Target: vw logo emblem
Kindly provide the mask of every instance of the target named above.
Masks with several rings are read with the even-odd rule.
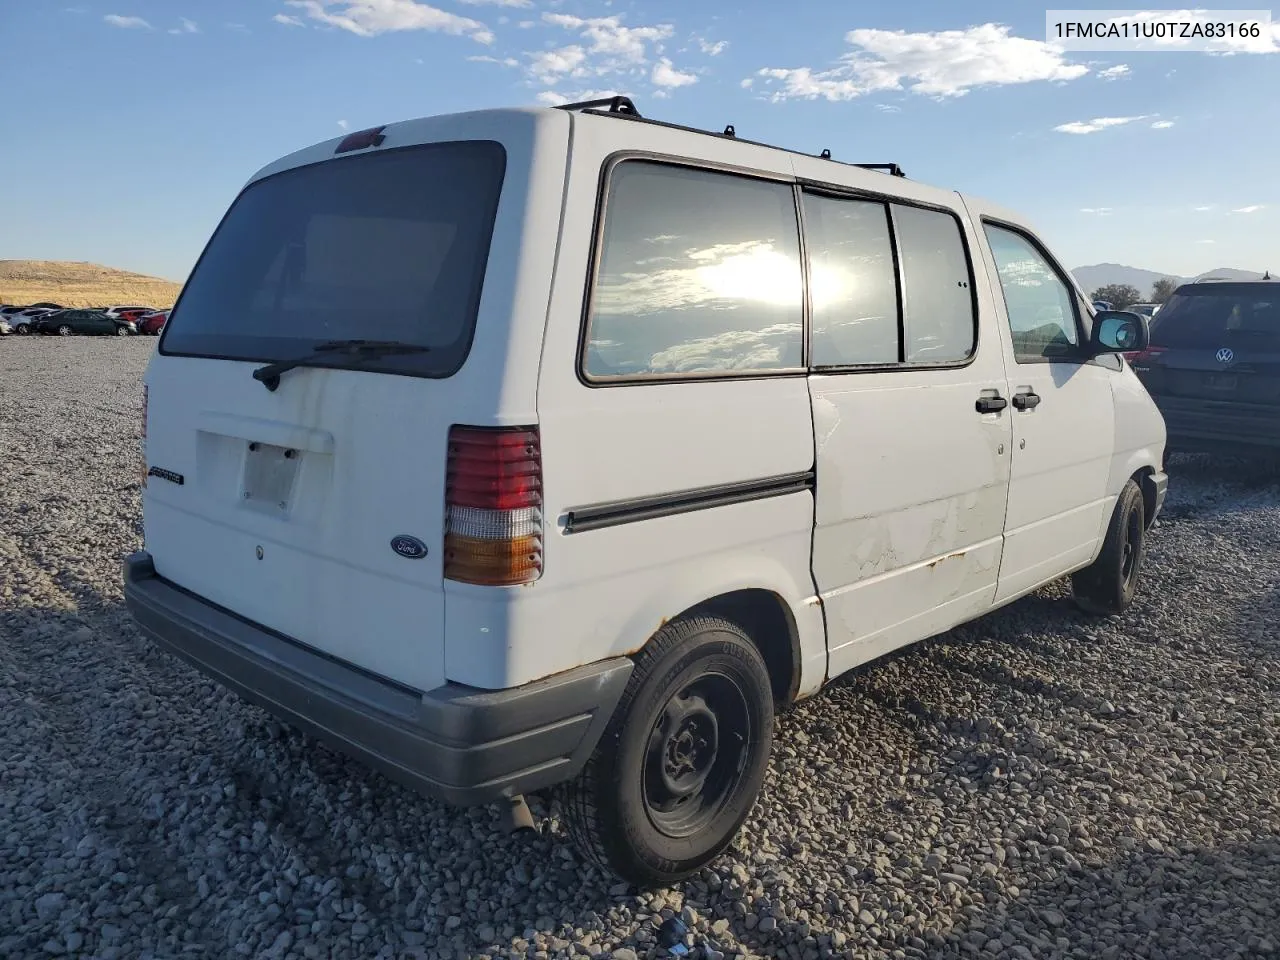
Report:
[[[1233,359],[1234,355],[1233,351],[1229,348],[1224,347],[1218,350],[1216,354],[1216,359],[1221,363],[1230,363]]]

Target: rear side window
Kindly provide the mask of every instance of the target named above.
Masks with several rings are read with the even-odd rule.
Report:
[[[908,363],[949,363],[965,360],[973,353],[976,343],[976,325],[968,259],[960,226],[953,215],[894,203],[893,217],[901,258],[905,339],[905,358]]]
[[[865,365],[963,363],[976,349],[976,322],[968,254],[959,222],[948,213],[896,203],[806,193],[804,200],[806,255],[808,259],[812,321],[812,365],[817,368]]]
[[[792,189],[789,185],[644,161],[624,161],[610,175],[583,361],[584,374],[594,380],[758,373],[799,368],[802,363],[802,284],[797,220]]]
[[[1152,329],[1152,343],[1163,347],[1216,350],[1226,346],[1244,349],[1280,350],[1280,283],[1275,291],[1244,288],[1214,288],[1207,284],[1204,289],[1179,290],[1155,316]]]
[[[283,172],[249,185],[235,201],[202,255],[164,329],[163,353],[261,361],[279,360],[299,355],[328,339],[361,338],[398,341],[430,347],[430,352],[360,361],[359,368],[447,377],[460,367],[470,347],[505,166],[505,150],[495,141],[469,141],[425,145],[331,160]]]
[[[892,239],[886,205],[881,202],[806,194],[804,200],[806,254],[809,262],[812,327],[812,364],[817,367],[896,363],[899,359],[899,308]]]

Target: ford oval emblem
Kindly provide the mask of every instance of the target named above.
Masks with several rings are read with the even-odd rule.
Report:
[[[410,559],[420,559],[427,555],[428,549],[425,543],[416,537],[405,535],[398,535],[390,541],[392,549],[400,556]]]

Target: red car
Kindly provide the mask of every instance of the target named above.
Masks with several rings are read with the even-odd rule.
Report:
[[[167,320],[169,313],[168,309],[154,312],[142,314],[135,322],[139,333],[145,335],[158,336]]]

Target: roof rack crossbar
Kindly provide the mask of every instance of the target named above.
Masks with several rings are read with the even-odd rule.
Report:
[[[560,105],[556,108],[568,111],[583,110],[604,110],[612,114],[630,116],[642,118],[634,103],[629,97],[618,95],[612,97],[589,100]]]
[[[854,167],[883,172],[893,176],[907,178],[899,165],[895,163],[872,164],[850,163],[833,159],[827,149],[816,155],[768,143],[740,138],[732,124],[728,125],[720,132],[644,117],[629,96],[619,96],[558,105],[556,109],[571,111],[584,111],[662,126],[668,128],[723,139],[733,139],[746,144],[765,147],[803,156],[813,156]]]

